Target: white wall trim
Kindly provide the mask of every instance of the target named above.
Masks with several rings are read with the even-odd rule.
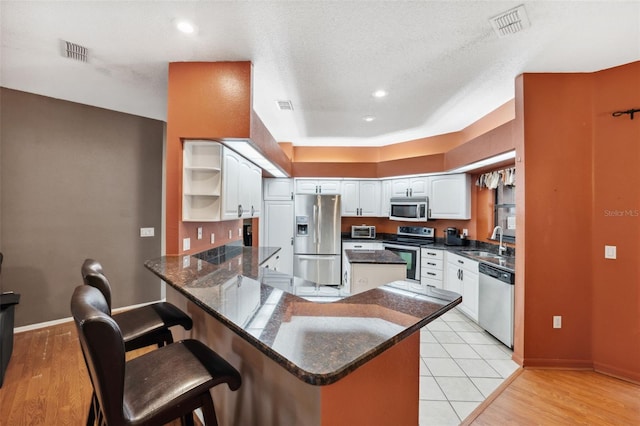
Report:
[[[39,323],[14,328],[14,334],[41,329],[58,325],[66,323],[71,321],[74,319],[71,317],[67,317],[65,318]],[[112,312],[114,314],[128,310],[148,305],[159,302],[163,302],[166,300],[162,298],[162,300],[150,302],[113,309]]]

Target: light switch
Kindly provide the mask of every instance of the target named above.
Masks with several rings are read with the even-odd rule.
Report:
[[[562,328],[562,317],[560,316],[553,316],[553,328],[558,328],[556,329]]]
[[[617,247],[615,246],[611,246],[605,245],[605,259],[616,259],[617,255]]]
[[[228,238],[231,239],[233,238],[232,230],[230,228],[228,231]]]
[[[211,233],[210,239],[210,243],[213,244],[215,243],[215,234],[213,233]]]
[[[197,230],[197,239],[200,240],[203,238],[203,229],[202,227],[198,227]]]
[[[140,228],[140,237],[154,237],[154,227],[147,227],[145,228]]]
[[[190,250],[190,238],[184,238],[183,241],[183,251],[187,251]]]

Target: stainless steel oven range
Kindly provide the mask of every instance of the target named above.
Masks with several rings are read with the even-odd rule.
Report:
[[[395,253],[407,262],[406,281],[420,282],[420,256],[421,258],[420,248],[422,245],[434,243],[435,228],[411,226],[399,226],[395,240],[388,240],[383,242],[384,248]]]

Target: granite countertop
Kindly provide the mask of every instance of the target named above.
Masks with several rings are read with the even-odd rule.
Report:
[[[387,264],[406,264],[406,261],[401,258],[396,254],[388,250],[353,250],[347,249],[345,252],[347,258],[350,263],[364,263]]]
[[[497,245],[488,243],[471,240],[466,241],[464,245],[460,246],[446,245],[443,239],[437,238],[435,242],[420,245],[420,247],[443,250],[457,254],[479,262],[489,264],[506,270],[511,272],[515,272],[515,256],[512,248],[508,248],[507,254],[499,257],[484,257],[475,255],[470,252],[475,251],[484,251],[493,253],[497,255]],[[342,242],[357,242],[391,242],[395,240],[396,234],[381,234],[376,235],[376,239],[354,239],[347,235],[343,235]]]
[[[431,289],[429,294],[421,295],[384,286],[328,303],[320,303],[298,295],[322,294],[323,287],[312,282],[258,266],[277,252],[279,248],[267,247],[256,248],[236,246],[225,246],[196,255],[166,256],[146,261],[145,266],[179,292],[270,358],[304,382],[314,385],[327,385],[335,382],[437,318],[461,302],[460,294],[438,289]]]

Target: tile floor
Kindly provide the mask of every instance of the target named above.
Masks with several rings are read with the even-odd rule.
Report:
[[[425,327],[421,331],[421,348],[419,422],[420,426],[457,426],[508,377],[519,367],[511,358],[512,351],[490,335],[455,308]]]

